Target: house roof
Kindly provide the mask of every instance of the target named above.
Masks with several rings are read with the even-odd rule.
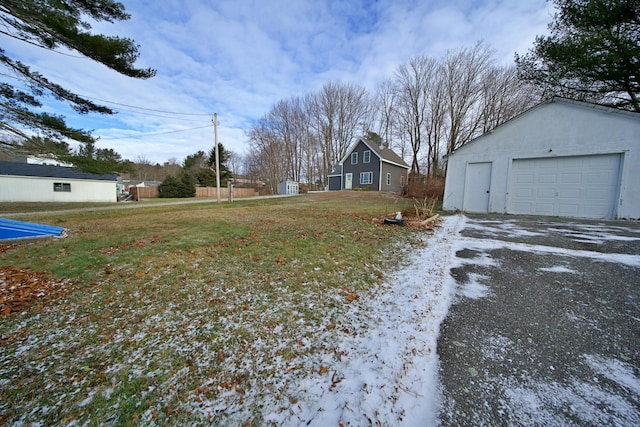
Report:
[[[0,175],[13,176],[38,177],[69,179],[100,180],[105,181],[116,181],[117,177],[113,174],[105,174],[101,175],[83,172],[73,168],[58,166],[46,165],[30,164],[15,162],[0,161]]]
[[[449,157],[455,154],[462,149],[483,139],[497,129],[519,119],[533,111],[543,108],[548,105],[553,103],[569,105],[579,108],[583,108],[597,110],[603,113],[612,114],[618,114],[629,117],[633,119],[640,119],[640,113],[626,110],[622,110],[617,108],[608,106],[560,97],[552,97],[526,110],[515,116],[491,130],[473,139],[466,144],[458,148],[444,157]]]
[[[383,161],[403,167],[409,169],[410,167],[403,159],[392,150],[386,147],[381,147],[376,144],[371,144],[367,143],[363,138],[362,140],[363,142],[378,154],[382,161]]]
[[[379,157],[381,161],[395,165],[403,168],[410,169],[410,166],[399,156],[392,150],[388,148],[379,146],[378,144],[372,144],[368,142],[363,138],[360,138],[347,152],[344,158],[340,160],[340,166],[349,157],[351,153],[357,146],[361,142],[365,144],[369,148]]]

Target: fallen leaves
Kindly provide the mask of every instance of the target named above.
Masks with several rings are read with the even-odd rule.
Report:
[[[42,272],[34,272],[26,269],[9,266],[4,266],[0,268],[0,316],[6,316],[14,312],[22,311],[30,306],[34,300],[45,297],[52,298],[63,296],[67,291],[65,281],[57,281],[49,278]]]
[[[305,366],[301,363],[299,364],[298,364],[289,368],[289,369],[284,372],[287,374],[288,374],[296,370],[299,370],[303,368]]]
[[[350,303],[358,299],[360,297],[355,293],[352,292],[348,294],[346,298],[347,302]]]
[[[151,244],[162,241],[164,239],[160,236],[155,236],[148,239],[142,240],[138,240],[131,242],[126,243],[118,246],[114,246],[103,248],[99,250],[100,253],[106,255],[112,255],[120,250],[131,248],[145,248]]]
[[[0,244],[0,253],[2,253],[15,249],[19,247],[19,245],[15,243],[11,244]]]

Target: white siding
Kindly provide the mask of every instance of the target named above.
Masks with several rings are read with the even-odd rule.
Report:
[[[537,159],[514,160],[512,164],[507,212],[517,214],[529,214],[594,218],[613,218],[618,197],[620,154],[607,154],[609,155],[573,156]]]
[[[116,181],[86,180],[59,178],[26,177],[8,176],[4,176],[0,175],[0,201],[5,202],[117,202]],[[69,183],[71,186],[71,192],[54,192],[54,183]]]
[[[448,210],[463,210],[465,181],[465,171],[469,163],[492,162],[489,208],[490,212],[504,213],[517,210],[524,213],[527,209],[515,209],[511,197],[518,200],[518,196],[511,194],[514,163],[517,170],[520,161],[527,159],[539,160],[571,157],[580,159],[584,156],[605,155],[607,159],[618,159],[617,183],[607,184],[609,189],[618,186],[613,191],[609,216],[620,218],[640,218],[640,186],[635,183],[640,182],[640,114],[620,111],[588,104],[559,99],[541,104],[466,145],[449,156],[443,207]],[[564,212],[560,211],[548,214],[572,216],[593,216],[579,212]],[[583,187],[591,184],[584,182]]]

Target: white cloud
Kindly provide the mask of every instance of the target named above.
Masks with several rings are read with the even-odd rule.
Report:
[[[179,160],[199,150],[209,150],[213,145],[213,128],[173,133],[165,133],[211,124],[211,114],[218,112],[220,123],[219,135],[226,148],[246,153],[245,129],[267,112],[279,100],[317,90],[329,80],[361,83],[371,90],[385,77],[390,77],[397,66],[418,55],[441,56],[448,50],[473,45],[481,39],[496,51],[496,59],[503,64],[511,62],[515,51],[524,53],[532,44],[536,34],[544,33],[553,13],[547,0],[486,0],[481,3],[469,0],[382,0],[373,3],[363,0],[355,2],[274,0],[269,2],[250,0],[188,1],[166,0],[129,2],[126,6],[132,19],[114,24],[94,23],[94,31],[131,37],[140,45],[141,56],[137,66],[157,68],[157,76],[146,81],[127,78],[87,59],[69,57],[3,39],[4,48],[64,86],[81,94],[122,104],[163,111],[204,114],[200,116],[163,114],[108,104],[120,112],[115,116],[78,116],[58,104],[48,104],[67,116],[71,126],[93,129],[105,147],[112,148],[129,160],[141,155],[152,161],[161,163],[172,157]]]

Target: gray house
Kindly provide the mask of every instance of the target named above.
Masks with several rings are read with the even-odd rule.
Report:
[[[374,143],[361,138],[348,150],[346,155],[336,164],[328,175],[329,181],[328,189],[332,191],[357,189],[366,189],[376,191],[401,191],[407,182],[407,178],[409,167],[403,159],[385,145],[381,143]]]
[[[463,146],[449,156],[443,205],[444,209],[472,212],[487,212],[591,218],[640,218],[640,120],[640,114],[588,103],[559,98],[555,98],[538,105]]]

